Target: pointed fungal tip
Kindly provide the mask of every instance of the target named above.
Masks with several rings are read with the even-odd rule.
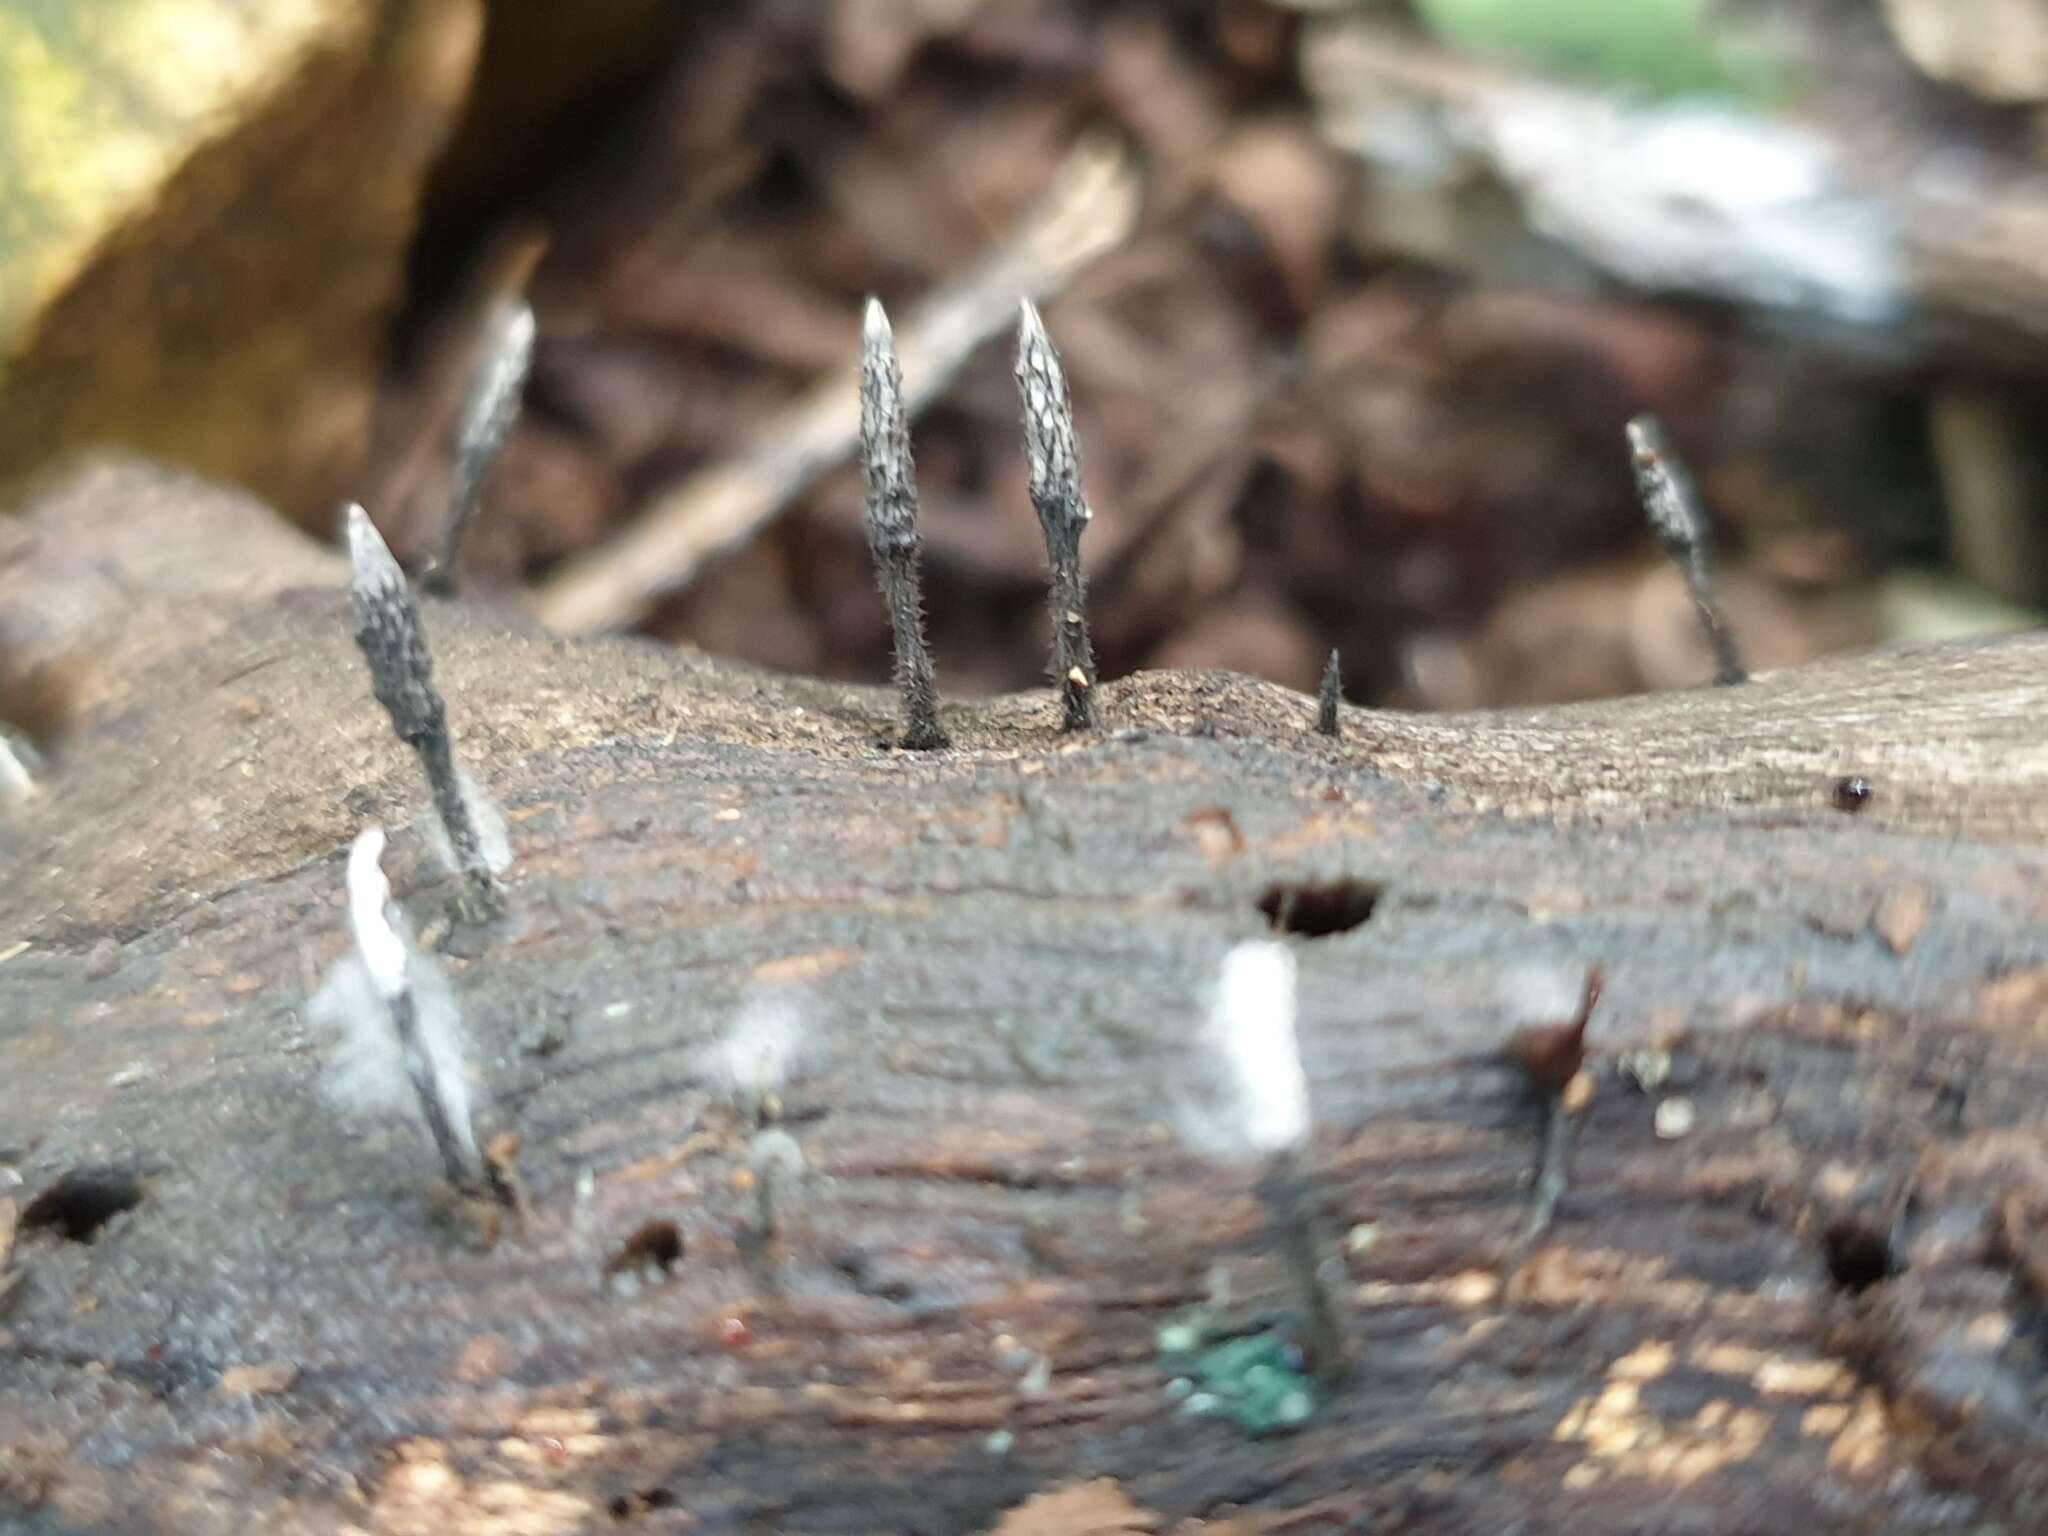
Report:
[[[1021,344],[1043,344],[1047,338],[1042,317],[1036,304],[1027,296],[1019,300],[1019,317],[1018,332]]]
[[[346,536],[356,585],[382,584],[401,577],[395,559],[382,535],[361,504],[350,502],[345,511]]]
[[[386,833],[380,825],[372,824],[364,828],[356,837],[351,847],[351,863],[352,871],[361,864],[375,866],[380,862],[387,843]]]
[[[514,299],[510,305],[506,323],[506,334],[508,339],[519,352],[529,351],[537,333],[537,319],[531,303],[523,295]]]
[[[387,842],[382,826],[370,825],[360,832],[351,847],[347,867],[346,885],[350,918],[360,956],[377,990],[386,997],[395,996],[405,988],[406,957],[403,942],[384,914],[391,888],[380,863]]]
[[[880,299],[871,295],[866,300],[863,318],[863,339],[871,345],[891,343],[893,339],[892,327]]]
[[[1640,469],[1657,468],[1666,453],[1665,440],[1661,424],[1654,415],[1644,413],[1631,418],[1625,425],[1625,436],[1633,460]]]

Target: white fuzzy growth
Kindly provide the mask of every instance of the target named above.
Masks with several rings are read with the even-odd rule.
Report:
[[[1547,961],[1527,961],[1511,968],[1502,976],[1500,998],[1507,1016],[1518,1024],[1556,1023],[1573,1019],[1580,1007],[1585,984],[1585,970]]]
[[[1296,1033],[1296,972],[1292,952],[1275,941],[1239,943],[1224,958],[1205,1030],[1209,1073],[1216,1080],[1203,1102],[1183,1104],[1180,1119],[1183,1136],[1199,1150],[1213,1157],[1232,1159],[1267,1156],[1300,1146],[1308,1137],[1311,1113]]]
[[[350,955],[333,966],[308,1004],[307,1019],[325,1038],[328,1067],[323,1086],[329,1099],[344,1112],[372,1117],[410,1119],[424,1126],[419,1103],[386,998],[377,988],[360,956]],[[475,1157],[476,1147],[466,1075],[466,1056],[457,1005],[444,975],[429,958],[415,954],[408,969],[420,1045],[429,1062],[447,1122],[465,1151]]]
[[[1296,970],[1293,956],[1283,945],[1271,941],[1240,944],[1225,957],[1210,1020],[1213,1038],[1237,1085],[1244,1138],[1255,1150],[1273,1153],[1299,1144],[1307,1138],[1310,1117],[1306,1083],[1296,1037]]]
[[[366,978],[382,999],[398,997],[407,987],[407,947],[387,915],[391,889],[380,865],[386,837],[381,827],[371,826],[361,831],[349,854],[346,882],[350,925]]]
[[[752,1105],[766,1095],[780,1090],[793,1075],[805,1047],[805,1022],[797,1001],[787,996],[764,996],[748,1001],[726,1035],[700,1053],[696,1066],[712,1088],[743,1105]]]
[[[512,857],[507,824],[502,812],[465,767],[457,767],[457,784],[486,865],[493,874],[503,874],[511,865]],[[437,814],[430,811],[424,818],[427,837],[438,859],[450,873],[463,874],[446,830]]]
[[[791,1134],[779,1127],[761,1131],[753,1137],[748,1147],[748,1165],[758,1176],[776,1178],[787,1182],[801,1176],[805,1167],[805,1159],[800,1146]]]
[[[863,341],[869,348],[893,345],[893,331],[883,306],[878,298],[871,296],[866,301],[863,318]]]
[[[17,801],[29,799],[36,791],[35,781],[5,732],[0,730],[0,801]]]

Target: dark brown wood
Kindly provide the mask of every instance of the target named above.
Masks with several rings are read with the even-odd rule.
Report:
[[[1051,693],[945,705],[950,753],[898,752],[889,694],[771,676],[629,641],[563,642],[483,610],[429,603],[424,616],[457,736],[514,829],[507,917],[487,931],[445,923],[458,888],[432,862],[416,765],[376,709],[348,632],[341,564],[241,502],[142,471],[104,469],[0,533],[0,700],[63,685],[44,792],[0,819],[0,1148],[22,1209],[74,1172],[125,1170],[142,1197],[69,1237],[66,1215],[15,1234],[0,1337],[0,1497],[53,1531],[393,1531],[657,1531],[982,1531],[1034,1491],[1105,1475],[1167,1523],[1241,1513],[1259,1529],[1640,1532],[2023,1530],[2047,1492],[2040,1301],[2048,1080],[2048,753],[2040,746],[2048,646],[2040,637],[1858,657],[1721,689],[1521,714],[1414,718],[1352,708],[1332,741],[1297,694],[1227,674],[1154,674],[1103,683],[1096,733],[1065,735]],[[1210,1167],[1180,1149],[1173,1111],[1222,950],[1304,909],[1292,888],[1370,890],[1354,927],[1296,941],[1316,1135],[1306,1161],[1313,1221],[1342,1262],[1353,1373],[1298,1436],[1256,1442],[1169,1399],[1153,1334],[1227,1274],[1240,1313],[1287,1297],[1249,1172]],[[487,1248],[432,1200],[433,1154],[411,1131],[369,1132],[326,1109],[303,1001],[345,941],[340,878],[348,840],[372,816],[391,826],[397,895],[445,950],[476,1043],[481,1134],[516,1130],[528,1210]],[[707,1078],[700,1055],[763,990],[797,995],[809,1046],[780,1101],[807,1168],[779,1197],[773,1247],[752,1243],[747,1126]],[[1569,1188],[1542,1243],[1522,1250],[1541,1116],[1501,1048],[1518,1027],[1565,1018],[1589,963],[1606,968]],[[661,1221],[677,1239],[666,1265],[619,1257]],[[1858,815],[1834,807],[1847,775],[1872,786]]]

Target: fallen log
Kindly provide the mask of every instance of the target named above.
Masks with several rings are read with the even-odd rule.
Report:
[[[2048,646],[2039,636],[1857,656],[1715,689],[1529,712],[1421,718],[1346,707],[1339,737],[1317,733],[1314,701],[1236,675],[1162,672],[1103,683],[1096,731],[1063,733],[1052,693],[941,703],[950,752],[899,752],[888,693],[781,677],[623,639],[564,641],[482,608],[429,602],[425,619],[456,735],[513,828],[504,918],[468,926],[431,851],[418,772],[371,697],[345,612],[345,566],[249,502],[136,467],[110,467],[0,527],[0,714],[36,723],[50,763],[35,795],[1,811],[0,1506],[39,1531],[163,1531],[973,1531],[1096,1528],[1031,1495],[1114,1478],[1139,1529],[1683,1532],[2019,1530],[2048,1495],[2042,1278],[2047,1272],[2048,753],[2040,745]],[[1230,943],[1279,930],[1296,950],[1315,1130],[1302,1167],[1354,1364],[1293,1435],[1253,1439],[1223,1417],[1192,1417],[1160,1331],[1285,1304],[1285,1266],[1248,1177],[1184,1151],[1173,1124],[1217,963]],[[480,1129],[516,1133],[525,1219],[452,1220],[424,1139],[369,1130],[328,1108],[305,1000],[344,945],[342,862],[366,822],[387,824],[397,894],[449,970],[474,1042]],[[1568,1185],[1539,1239],[1525,1241],[1544,1116],[1502,1048],[1520,1026],[1565,1018],[1590,964],[1603,966]],[[716,1063],[750,1003],[771,996],[800,1020],[801,1050],[776,1096],[803,1163],[762,1242],[748,1128]]]

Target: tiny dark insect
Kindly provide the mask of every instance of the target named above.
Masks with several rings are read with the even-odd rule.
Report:
[[[1853,814],[1862,810],[1873,794],[1873,789],[1869,781],[1861,776],[1850,776],[1839,779],[1833,786],[1833,801],[1835,808],[1846,813]]]

